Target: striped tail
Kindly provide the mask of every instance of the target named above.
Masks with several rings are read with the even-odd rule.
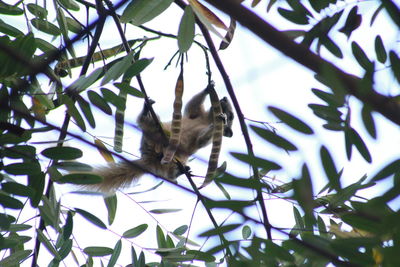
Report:
[[[168,146],[165,150],[163,158],[161,160],[161,164],[167,164],[171,162],[180,143],[181,128],[182,114],[181,110],[182,108],[182,99],[184,87],[183,78],[183,69],[182,67],[178,78],[175,89],[175,98],[173,106],[174,110],[173,111],[173,116],[171,124],[171,133]]]
[[[213,127],[212,144],[212,148],[209,159],[207,172],[206,177],[203,183],[200,187],[200,189],[204,187],[213,181],[218,165],[218,161],[222,144],[222,140],[224,125],[225,120],[226,122],[226,117],[222,110],[218,96],[213,86],[209,86],[209,92],[211,103],[213,115]]]

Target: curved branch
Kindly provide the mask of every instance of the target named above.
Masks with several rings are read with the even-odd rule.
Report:
[[[332,71],[335,76],[343,85],[347,93],[354,96],[364,103],[368,104],[371,108],[378,112],[396,124],[400,126],[400,104],[396,102],[393,98],[379,94],[371,84],[368,89],[361,86],[361,79],[338,68],[338,67],[315,54],[306,47],[295,42],[250,10],[237,1],[229,0],[206,0],[206,1],[227,14],[242,24],[264,41],[287,56],[291,58],[300,64],[313,71],[317,74],[323,74],[324,71],[328,70]]]

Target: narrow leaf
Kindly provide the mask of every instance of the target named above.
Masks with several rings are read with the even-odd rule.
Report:
[[[250,125],[251,129],[261,137],[272,144],[276,146],[285,150],[292,151],[296,151],[297,147],[289,141],[285,139],[277,134],[271,131],[254,125]]]
[[[377,35],[375,39],[375,51],[377,58],[378,61],[382,63],[385,63],[387,59],[387,55],[382,39],[380,35]]]
[[[103,178],[100,176],[94,174],[88,173],[71,173],[61,177],[57,182],[60,183],[69,183],[78,185],[93,184],[97,184],[102,182]]]
[[[397,159],[386,166],[377,173],[371,180],[372,181],[379,181],[395,174],[400,172],[400,159]]]
[[[108,222],[110,226],[113,222],[114,221],[117,209],[117,198],[116,194],[113,194],[113,195],[105,197],[104,199],[108,213]]]
[[[42,151],[41,154],[48,158],[55,160],[73,160],[82,157],[83,153],[80,149],[72,147],[69,147],[63,146],[61,147],[56,147],[48,148]]]
[[[177,39],[178,40],[178,44],[179,52],[181,53],[185,53],[188,51],[192,44],[194,39],[195,29],[195,21],[193,11],[190,5],[188,5],[185,9],[182,17],[180,22]]]
[[[115,246],[109,262],[107,266],[107,267],[111,267],[115,266],[116,263],[120,255],[122,247],[122,243],[121,240],[118,240]]]
[[[83,252],[92,257],[101,257],[105,256],[110,255],[112,254],[114,250],[108,247],[90,246],[92,247],[87,247],[83,249]]]
[[[180,211],[183,209],[154,209],[149,211],[150,213],[159,214],[171,213]]]
[[[87,220],[94,224],[95,225],[103,229],[107,229],[107,227],[99,218],[94,215],[93,214],[81,209],[77,208],[74,210]]]
[[[305,134],[309,134],[309,135],[314,133],[312,129],[305,123],[298,118],[281,109],[277,108],[278,107],[269,106],[268,109],[279,119],[295,130]]]
[[[112,115],[112,111],[110,107],[106,101],[97,93],[91,90],[90,90],[87,92],[90,102],[101,110],[105,113],[109,115]]]
[[[131,23],[136,26],[139,26],[153,19],[165,11],[169,7],[173,0],[136,0],[130,2],[123,12],[121,19],[121,23]]]
[[[321,146],[320,153],[321,160],[324,168],[324,170],[329,180],[330,184],[332,188],[338,191],[341,189],[340,184],[339,178],[340,178],[338,173],[334,162],[328,150],[325,146]]]
[[[123,235],[124,238],[133,238],[138,236],[147,230],[148,226],[147,224],[142,224],[135,227],[124,232]]]

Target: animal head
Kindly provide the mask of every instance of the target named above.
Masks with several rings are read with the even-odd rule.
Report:
[[[232,125],[234,119],[234,115],[231,103],[230,102],[227,97],[222,97],[224,98],[220,99],[220,103],[222,110],[222,111],[226,116],[226,122],[224,126],[224,131],[223,135],[227,137],[231,137],[233,136]]]

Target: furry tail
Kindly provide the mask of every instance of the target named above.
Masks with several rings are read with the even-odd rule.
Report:
[[[116,190],[116,189],[128,186],[133,182],[137,181],[145,172],[142,167],[142,162],[140,159],[131,162],[131,163],[124,162],[118,163],[109,164],[108,166],[101,167],[93,173],[103,177],[102,183],[98,184],[90,185],[89,188],[104,192],[108,192]]]

